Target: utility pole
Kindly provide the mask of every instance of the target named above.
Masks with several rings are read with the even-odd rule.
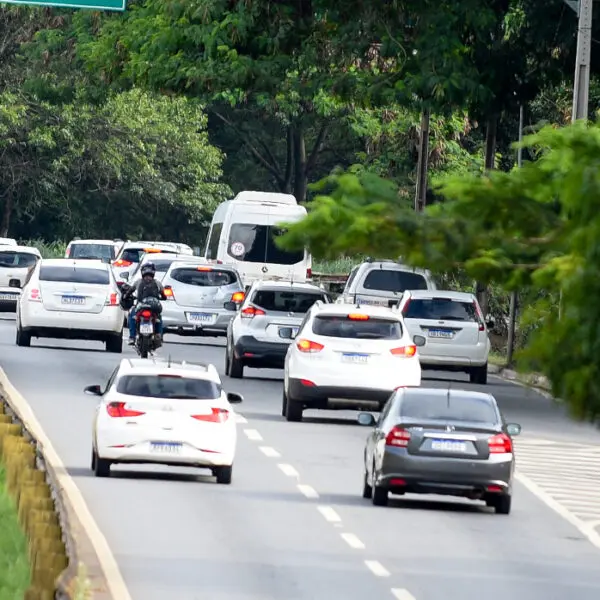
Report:
[[[593,0],[579,0],[578,2],[571,0],[565,0],[566,3],[577,12],[578,16],[577,50],[574,82],[572,116],[572,122],[588,119],[589,95],[590,69],[592,34]]]
[[[429,145],[430,113],[429,109],[424,109],[421,116],[420,136],[419,143],[417,173],[417,178],[414,207],[416,212],[422,212],[426,204]]]

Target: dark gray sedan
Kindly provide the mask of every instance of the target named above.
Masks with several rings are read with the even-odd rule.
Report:
[[[401,388],[391,396],[377,421],[370,413],[359,413],[358,420],[361,425],[375,426],[367,441],[364,457],[364,480],[363,497],[372,499],[373,505],[387,506],[389,493],[400,495],[407,493],[453,495],[484,501],[498,513],[509,514],[511,508],[512,484],[515,461],[512,438],[520,433],[521,425],[505,423],[494,398],[491,394],[469,391],[420,388]]]

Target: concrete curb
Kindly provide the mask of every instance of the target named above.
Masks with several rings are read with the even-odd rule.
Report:
[[[496,365],[488,365],[488,374],[492,374],[505,380],[521,385],[535,389],[547,397],[551,397],[551,386],[549,380],[545,376],[533,373],[525,374]]]

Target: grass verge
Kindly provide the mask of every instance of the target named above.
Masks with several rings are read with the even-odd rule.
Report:
[[[30,582],[30,568],[28,556],[26,537],[19,524],[16,506],[6,490],[5,472],[4,467],[0,465],[0,595],[0,599],[5,600],[22,600]]]

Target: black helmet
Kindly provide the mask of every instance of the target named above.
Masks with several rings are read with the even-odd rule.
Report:
[[[153,263],[149,262],[149,263],[144,264],[141,269],[141,273],[142,277],[149,275],[153,277],[155,276],[156,270],[155,266]]]

